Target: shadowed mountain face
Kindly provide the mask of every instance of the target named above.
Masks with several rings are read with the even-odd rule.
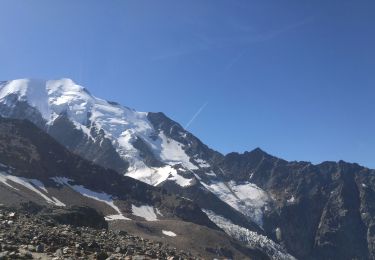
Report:
[[[374,210],[374,191],[375,171],[353,164],[342,162],[326,162],[318,165],[302,162],[287,162],[271,156],[258,149],[252,152],[243,154],[228,154],[220,165],[227,174],[227,178],[232,179],[249,180],[270,193],[273,198],[273,204],[264,216],[264,231],[274,239],[284,245],[290,253],[302,259],[374,259],[374,236],[372,232],[375,221]]]
[[[171,193],[195,201],[188,207],[198,214],[203,210],[210,220],[234,238],[249,246],[259,248],[275,259],[291,259],[290,254],[300,259],[375,259],[374,220],[375,195],[374,171],[355,164],[328,162],[316,165],[306,162],[289,162],[272,156],[259,149],[242,154],[234,153],[223,155],[211,149],[185,129],[162,113],[144,113],[135,111],[112,102],[108,102],[94,97],[86,90],[68,79],[50,81],[18,80],[3,83],[0,87],[0,116],[29,120],[53,137],[70,151],[106,168],[113,169],[104,171],[111,173],[103,179],[103,170],[96,174],[74,174],[74,181],[90,183],[94,189],[106,183],[106,191],[117,195],[135,185],[149,191],[150,187],[139,182],[127,186],[114,180],[123,179],[124,175],[151,185],[163,188]],[[26,159],[22,167],[35,167],[35,174],[42,174],[44,168],[32,163],[36,158]],[[27,156],[32,156],[31,145],[24,145]],[[143,194],[137,194],[154,206],[154,201]],[[184,211],[180,215],[196,220],[191,214]],[[213,223],[203,219],[201,224],[208,226]],[[159,203],[171,200],[159,196]],[[57,171],[64,172],[68,164]],[[71,175],[62,175],[72,179]]]

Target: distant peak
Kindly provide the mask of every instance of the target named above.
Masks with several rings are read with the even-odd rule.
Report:
[[[260,148],[258,147],[253,150],[248,152],[245,152],[244,155],[253,156],[262,157],[272,159],[278,159],[278,158],[272,155],[271,155]]]
[[[272,156],[268,154],[268,153],[261,149],[261,148],[258,147],[256,148],[251,151],[245,152],[244,154],[254,155],[263,156],[269,156],[273,157]]]
[[[259,147],[258,147],[253,150],[249,152],[252,153],[262,153],[263,154],[267,152],[264,151]]]
[[[227,154],[226,156],[257,156],[271,156],[260,148],[258,147],[250,151],[246,151],[242,153],[236,152],[232,152]]]

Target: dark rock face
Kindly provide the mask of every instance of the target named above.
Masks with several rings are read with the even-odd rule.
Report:
[[[264,229],[268,235],[285,246],[291,254],[301,259],[374,259],[373,245],[374,237],[372,230],[375,217],[374,212],[375,200],[373,200],[375,171],[360,166],[356,164],[327,162],[317,165],[304,162],[288,162],[269,155],[258,149],[249,153],[241,154],[234,153],[227,155],[219,165],[223,168],[229,179],[249,180],[273,195],[275,199],[273,208],[264,216]],[[279,240],[276,234],[278,228]]]
[[[346,258],[350,259],[357,258],[368,258],[368,251],[366,238],[367,228],[361,218],[360,205],[361,203],[358,188],[354,177],[354,173],[344,165],[338,174],[337,179],[338,184],[331,193],[324,207],[315,240],[315,246],[316,250],[322,257],[327,258],[338,257],[342,259]],[[336,252],[336,248],[341,248],[340,252]]]
[[[51,210],[51,212],[41,214],[41,217],[47,219],[52,220],[57,223],[79,227],[89,227],[97,229],[108,229],[108,224],[105,220],[103,215],[96,211],[95,209],[87,207],[79,207],[76,206],[68,208],[60,208]]]

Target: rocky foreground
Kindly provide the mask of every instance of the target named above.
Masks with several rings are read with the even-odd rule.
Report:
[[[140,237],[134,236],[122,231],[118,232],[111,231],[107,229],[103,229],[58,223],[51,218],[47,218],[42,216],[7,208],[0,207],[0,260],[5,259],[170,259],[199,259],[187,252],[181,251],[158,242],[149,241]],[[69,220],[78,220],[70,215]]]

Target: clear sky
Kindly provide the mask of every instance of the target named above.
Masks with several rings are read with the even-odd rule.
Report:
[[[375,168],[375,1],[371,0],[282,0],[168,0],[100,0],[0,0],[0,79],[4,80],[27,77],[49,79],[68,77],[85,86],[96,96],[115,101],[141,111],[161,111],[180,123],[211,147],[223,153],[250,150],[259,147],[272,154],[290,160],[306,160],[316,163],[326,160],[346,160]]]

